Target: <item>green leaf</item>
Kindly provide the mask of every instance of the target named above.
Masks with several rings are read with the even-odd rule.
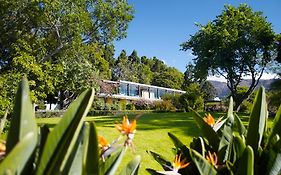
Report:
[[[83,156],[84,150],[83,143],[83,139],[85,128],[81,129],[78,139],[76,141],[72,152],[68,158],[65,166],[64,166],[61,174],[66,174],[70,175],[82,174],[83,172]]]
[[[11,121],[11,125],[8,133],[7,144],[7,153],[9,153],[13,148],[16,145],[29,133],[33,133],[35,142],[37,142],[37,125],[35,120],[35,116],[30,98],[28,82],[26,78],[23,78],[19,85],[16,96],[14,109],[13,114]]]
[[[281,173],[281,140],[278,141],[278,142],[274,144],[272,148],[270,149],[268,155],[269,153],[269,158],[268,162],[266,166],[266,171],[267,169],[266,175],[280,175]]]
[[[205,147],[205,143],[202,137],[197,137],[199,138],[194,137],[192,142],[190,144],[190,148],[195,150],[200,153],[203,157],[205,157],[205,153],[206,151]],[[189,157],[190,159],[190,156],[188,153]],[[186,160],[189,161],[191,160]]]
[[[32,157],[31,156],[33,153],[36,146],[37,141],[35,138],[38,136],[31,132],[27,134],[22,138],[21,137],[21,141],[17,143],[5,158],[0,164],[0,174],[21,174],[24,169],[26,166],[26,165]]]
[[[272,129],[269,136],[268,143],[270,143],[273,137],[277,134],[280,136],[281,136],[281,104],[276,114],[273,122]]]
[[[99,175],[100,173],[99,162],[100,156],[99,156],[98,137],[94,121],[90,123],[86,123],[86,125],[88,125],[87,129],[89,129],[88,134],[88,138],[86,138],[85,153],[85,162],[84,160],[85,166],[85,173],[88,174]]]
[[[233,162],[235,162],[235,161],[240,159],[241,158],[246,147],[245,143],[244,143],[242,138],[240,136],[236,136],[236,134],[233,139]]]
[[[141,158],[140,156],[136,156],[132,161],[130,161],[120,174],[121,175],[136,175],[138,174],[138,170],[141,162]]]
[[[239,175],[254,175],[254,153],[252,148],[250,147],[252,146],[247,146],[244,151],[242,157],[236,162],[238,163],[237,172],[234,174]]]
[[[241,135],[246,136],[247,132],[246,128],[245,127],[237,114],[234,114],[235,125],[236,125],[238,133]]]
[[[223,130],[221,139],[219,144],[219,148],[218,153],[219,151],[219,157],[221,158],[220,163],[222,163],[226,161],[226,160],[230,160],[232,144],[233,140],[233,130],[232,130],[234,122],[233,111],[233,100],[231,96],[230,101],[227,116],[226,122],[224,124],[224,128]]]
[[[190,150],[190,154],[192,159],[196,166],[198,170],[201,175],[207,175],[205,174],[212,175],[216,175],[217,173],[217,172],[212,164],[211,164],[200,154],[196,151],[191,149]]]
[[[44,173],[49,174],[59,174],[59,168],[65,164],[65,158],[70,155],[75,142],[81,129],[83,120],[91,106],[94,96],[94,90],[90,89],[83,92],[69,107],[60,121],[50,133],[48,136],[46,143],[43,150],[42,156],[39,163],[36,174],[40,175]]]
[[[192,111],[193,117],[195,121],[200,129],[204,137],[206,137],[206,138],[211,146],[216,150],[218,150],[219,146],[220,139],[219,138],[217,134],[213,129],[211,126],[209,126],[197,112],[191,109],[190,110]]]
[[[265,128],[267,116],[267,111],[266,96],[265,91],[263,87],[259,88],[259,89],[255,98],[253,108],[250,117],[249,125],[247,134],[246,143],[246,144],[251,146],[252,147],[255,154],[257,154],[259,146],[260,146]]]
[[[163,174],[159,173],[155,170],[148,168],[145,170],[152,175],[161,175]]]
[[[117,172],[116,171],[120,164],[122,159],[123,159],[125,153],[127,148],[125,148],[127,147],[123,148],[121,152],[117,155],[116,159],[111,163],[105,174],[108,175],[113,175]]]
[[[175,147],[181,151],[185,156],[185,157],[189,158],[186,160],[189,161],[190,157],[189,153],[189,149],[174,135],[173,134],[168,132],[169,137],[170,137],[173,142]]]
[[[160,155],[154,152],[150,151],[149,152],[153,157],[162,167],[165,171],[167,171],[172,170],[168,167],[172,167],[172,165],[170,161],[168,161]]]

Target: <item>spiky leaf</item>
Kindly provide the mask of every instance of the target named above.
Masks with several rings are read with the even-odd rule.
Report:
[[[252,146],[247,146],[244,151],[242,157],[238,160],[238,164],[237,171],[235,174],[236,175],[254,175],[254,153],[252,148],[250,147]]]

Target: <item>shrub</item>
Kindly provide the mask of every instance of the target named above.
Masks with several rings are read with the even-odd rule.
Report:
[[[147,110],[152,109],[154,108],[154,104],[153,102],[148,100],[140,99],[141,100],[137,100],[133,102],[133,103],[135,107],[135,109],[140,110]]]
[[[183,109],[183,106],[180,100],[180,96],[182,95],[178,94],[164,94],[161,98],[161,99],[166,100],[170,100],[173,106],[174,107],[179,110]]]
[[[126,105],[126,110],[135,110],[135,108],[134,104],[130,103]]]
[[[121,99],[119,102],[119,110],[126,110],[127,100],[125,99]]]
[[[29,90],[26,78],[21,83],[17,92],[11,124],[10,128],[8,132],[7,144],[0,143],[0,174],[89,174],[111,174],[115,173],[127,149],[132,143],[133,136],[136,130],[136,121],[130,122],[125,116],[121,125],[116,123],[116,127],[125,138],[124,144],[109,145],[107,141],[101,137],[98,137],[94,123],[83,122],[91,106],[94,95],[94,89],[84,91],[69,107],[60,121],[52,130],[45,126],[40,127],[40,132],[38,132],[38,128],[35,121],[35,116],[29,96]],[[125,168],[121,174],[136,174],[140,163],[140,157],[136,156]],[[112,143],[118,142],[118,138],[117,140]]]
[[[153,104],[155,104],[155,110],[160,111],[168,111],[175,110],[175,108],[172,103],[171,100],[163,100],[161,101],[157,101]]]
[[[230,101],[227,116],[223,118],[219,118],[217,121],[209,114],[203,118],[196,112],[190,109],[192,111],[194,120],[200,129],[202,136],[193,138],[193,140],[190,144],[189,147],[183,144],[175,135],[168,133],[175,146],[175,158],[173,162],[167,160],[157,153],[150,151],[150,153],[157,162],[162,165],[164,171],[158,171],[148,168],[147,171],[152,174],[187,174],[215,175],[219,174],[224,175],[232,174],[243,175],[245,174],[250,175],[277,175],[281,174],[281,163],[280,159],[281,151],[281,104],[273,122],[272,128],[268,130],[266,124],[268,115],[267,108],[266,97],[264,88],[260,88],[255,97],[253,107],[250,115],[248,128],[245,127],[238,116],[233,113],[233,101],[231,97]]]

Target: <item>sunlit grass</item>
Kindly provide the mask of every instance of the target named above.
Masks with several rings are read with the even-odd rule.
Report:
[[[172,151],[173,144],[169,138],[167,133],[170,132],[180,138],[183,143],[188,145],[192,141],[192,137],[196,136],[200,136],[199,130],[193,120],[191,113],[152,113],[148,114],[145,114],[137,119],[137,131],[133,142],[134,144],[133,148],[128,150],[124,159],[122,163],[121,168],[130,160],[136,155],[141,155],[142,159],[141,166],[138,174],[148,174],[145,169],[150,168],[162,170],[160,166],[146,151],[153,151],[162,155],[168,159],[172,161],[174,159],[174,155]],[[89,121],[95,121],[96,123],[99,134],[105,137],[108,141],[112,141],[119,137],[120,133],[113,127],[116,122],[121,122],[123,116],[99,116],[97,117],[87,117],[86,120]],[[60,120],[57,118],[42,118],[37,120],[37,123],[40,124],[46,123],[52,127]],[[248,115],[239,115],[244,124],[247,124],[248,120]],[[216,118],[226,114],[220,113],[211,113]],[[130,121],[137,116],[129,116]]]

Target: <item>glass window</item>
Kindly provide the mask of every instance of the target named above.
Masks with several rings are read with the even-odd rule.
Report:
[[[129,86],[130,90],[130,96],[138,96],[139,95],[138,86],[136,85],[131,85]]]
[[[127,84],[120,84],[120,92],[119,90],[120,94],[121,95],[128,95],[127,92]]]

